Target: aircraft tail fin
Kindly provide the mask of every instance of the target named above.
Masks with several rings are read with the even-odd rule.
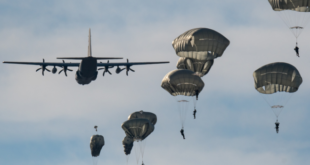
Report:
[[[91,30],[89,27],[89,31],[88,46],[88,56],[86,57],[59,57],[56,59],[60,59],[75,60],[81,60],[89,58],[93,58],[98,60],[102,60],[117,59],[124,59],[121,57],[92,57],[91,39]]]
[[[89,27],[89,32],[88,45],[88,57],[92,57],[92,53],[91,44],[91,30]]]

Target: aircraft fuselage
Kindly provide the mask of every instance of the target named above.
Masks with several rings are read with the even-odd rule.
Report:
[[[92,81],[96,80],[98,74],[97,67],[97,59],[96,59],[92,57],[87,57],[82,60],[76,73],[76,74],[75,78],[78,83],[82,85],[87,84],[88,84]]]

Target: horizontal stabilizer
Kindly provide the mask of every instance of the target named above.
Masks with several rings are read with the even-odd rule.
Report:
[[[91,58],[99,60],[103,60],[116,59],[124,59],[121,57],[59,57],[56,59],[61,59],[76,60],[81,60]]]

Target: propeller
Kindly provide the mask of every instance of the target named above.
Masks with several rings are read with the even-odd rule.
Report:
[[[104,66],[104,68],[100,68],[97,70],[101,70],[104,69],[103,74],[104,77],[106,71],[107,72],[111,75],[111,71],[110,73],[109,68],[113,68],[115,66]],[[109,59],[107,62],[108,65],[109,61]]]
[[[44,77],[44,72],[45,70],[49,72],[51,71],[46,68],[47,65],[44,65],[45,61],[43,58],[43,64],[42,64],[40,69],[39,67],[36,71],[36,72],[42,69],[42,74]]]
[[[74,71],[70,69],[68,69],[68,66],[64,66],[62,67],[63,69],[59,71],[59,75],[63,70],[65,74],[65,76],[67,76],[67,70],[70,71]],[[64,59],[63,62],[64,63],[65,63]]]
[[[134,70],[130,68],[131,66],[130,65],[126,65],[126,74],[128,77],[128,73],[129,71],[136,72]],[[129,63],[129,60],[127,58],[127,63]]]

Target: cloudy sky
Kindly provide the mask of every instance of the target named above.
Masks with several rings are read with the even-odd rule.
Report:
[[[75,81],[73,72],[66,77],[62,74],[46,73],[44,77],[39,72],[35,72],[36,66],[9,65],[0,64],[0,100],[0,164],[22,165],[88,165],[92,164],[89,146],[90,137],[95,133],[93,126],[99,125],[98,132],[104,136],[106,143],[101,152],[98,165],[107,165],[126,164],[126,159],[121,142],[125,135],[120,126],[127,118],[130,113],[141,110],[153,112],[159,117],[155,130],[147,139],[144,160],[146,165],[171,164],[179,165],[198,164],[223,165],[288,165],[305,164],[310,162],[309,101],[310,77],[307,73],[310,67],[309,27],[304,30],[299,39],[300,58],[296,57],[294,50],[295,38],[279,17],[271,8],[268,1],[230,0],[215,1],[207,0],[158,0],[154,1],[136,0],[129,1],[113,0],[72,0],[60,1],[18,0],[14,1],[0,0],[0,61],[26,61],[41,62],[43,58],[48,62],[62,62],[55,57],[82,57],[87,55],[88,28],[92,29],[93,56],[124,57],[132,62],[147,61],[170,61],[171,64],[143,66],[134,66],[135,73],[130,72],[128,78],[124,72],[117,75],[113,69],[112,75],[101,76],[102,70],[99,74],[97,80],[88,85],[82,86]],[[198,27],[206,27],[218,31],[230,40],[230,44],[221,58],[216,59],[210,73],[202,78],[206,84],[198,99],[196,121],[192,116],[192,108],[189,109],[185,127],[186,141],[180,135],[180,124],[175,99],[160,87],[162,78],[170,71],[175,69],[178,58],[171,45],[171,41],[187,30]],[[277,61],[290,63],[298,69],[303,78],[303,83],[287,104],[279,119],[280,123],[280,133],[276,134],[274,124],[276,118],[264,100],[254,88],[253,71],[266,64]],[[134,149],[127,164],[136,164]]]

